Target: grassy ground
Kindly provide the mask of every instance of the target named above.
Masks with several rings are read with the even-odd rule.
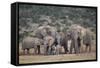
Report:
[[[53,62],[66,61],[71,61],[84,60],[95,60],[96,58],[96,50],[95,46],[92,46],[92,52],[88,53],[90,52],[85,53],[85,51],[84,53],[85,47],[82,47],[81,51],[82,50],[81,52],[83,52],[77,55],[78,54],[67,54],[53,55],[45,55],[47,56],[41,55],[33,55],[34,49],[31,49],[30,51],[30,55],[23,55],[22,53],[21,46],[19,50],[20,50],[19,53],[20,57],[19,55],[19,63],[21,64],[32,63],[36,63],[49,62]]]

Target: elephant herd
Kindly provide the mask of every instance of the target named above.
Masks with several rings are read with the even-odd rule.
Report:
[[[44,27],[40,27],[40,28],[36,30],[35,35],[36,36],[28,36],[23,39],[22,44],[22,49],[24,54],[26,49],[27,50],[27,54],[29,54],[29,50],[32,48],[34,48],[34,54],[41,54],[41,47],[45,49],[42,49],[42,50],[44,53],[44,55],[58,55],[63,53],[68,54],[68,53],[70,54],[74,53],[76,54],[80,53],[80,51],[82,44],[81,46],[81,42],[83,39],[83,44],[87,45],[86,46],[85,50],[86,48],[86,52],[88,47],[90,52],[91,50],[91,37],[87,31],[83,38],[82,39],[80,31],[78,31],[74,29],[70,30],[65,32],[59,31],[52,29],[52,27],[48,27],[46,26]],[[64,51],[62,53],[62,47]]]

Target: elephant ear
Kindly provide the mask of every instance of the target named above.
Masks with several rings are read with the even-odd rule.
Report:
[[[42,39],[43,37],[42,33],[41,35],[41,31],[42,30],[38,29],[34,31],[36,37]]]

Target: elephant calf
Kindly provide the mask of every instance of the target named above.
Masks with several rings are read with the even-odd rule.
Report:
[[[38,49],[38,55],[40,52],[40,46],[42,42],[42,40],[38,38],[34,37],[36,38],[32,37],[27,37],[23,39],[22,44],[22,49],[24,52],[25,54],[25,50],[27,50],[27,54],[29,54],[29,50],[32,48],[34,48],[35,53],[35,55]]]

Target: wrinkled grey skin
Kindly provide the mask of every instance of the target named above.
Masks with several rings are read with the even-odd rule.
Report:
[[[51,55],[53,55],[57,54],[57,48],[54,44],[51,48]]]
[[[54,44],[56,47],[55,55],[56,53],[57,55],[61,53],[61,47],[65,48],[64,49],[64,52],[67,53],[68,51],[68,47],[67,43],[69,39],[69,37],[66,33],[62,32],[56,32],[55,43]]]
[[[68,51],[68,47],[67,43],[68,39],[69,39],[67,34],[62,32],[56,32],[54,46],[55,44],[56,48],[55,51],[56,49],[55,54],[57,54],[57,55],[61,53],[61,47],[65,48],[64,49],[64,52],[67,53]]]
[[[53,54],[52,51],[53,44],[55,40],[52,36],[48,35],[49,36],[44,37],[44,45],[45,49],[44,47],[45,51],[45,54],[49,55]]]
[[[55,39],[56,34],[56,30],[54,29],[53,28],[53,27],[48,26],[50,27],[42,26],[40,27],[38,27],[40,28],[36,30],[35,35],[39,38],[43,39],[44,37],[48,35],[48,32],[51,32],[51,37],[52,35]]]
[[[74,30],[73,29],[70,33],[71,40],[72,42],[71,41],[70,53],[72,53],[73,48],[75,53],[75,54],[79,53],[78,40],[77,42],[78,36],[78,31]]]
[[[61,37],[59,33],[57,32],[56,31],[55,36],[53,35],[52,37],[54,38],[54,42],[51,48],[51,54],[53,55],[57,54],[56,55],[60,54],[61,42]]]
[[[48,32],[50,32],[52,34],[50,36],[54,38],[54,43],[52,44],[52,46],[47,49],[47,45],[49,45],[49,44],[44,44],[45,49],[47,49],[47,50],[45,50],[45,52],[46,54],[51,54],[52,53],[52,54],[60,54],[60,47],[63,46],[64,50],[66,54],[68,52],[68,46],[67,46],[67,43],[69,39],[69,36],[68,35],[67,32],[63,33],[64,35],[63,36],[60,34],[60,32],[57,32],[56,30],[53,30],[54,29],[48,28],[48,30],[46,28],[43,28],[38,30],[38,29],[36,34],[38,38],[44,39],[46,36],[48,36]],[[75,35],[72,33],[72,35],[71,36],[72,38],[71,38],[73,40],[73,44],[71,44],[70,53],[72,52],[72,49],[74,48],[76,53],[78,48],[77,46],[77,43],[76,42],[78,41],[76,40],[77,38],[74,37],[74,36],[77,35],[76,33]],[[47,42],[47,40],[44,41],[44,43]],[[47,51],[49,49],[49,51]],[[74,32],[74,31],[73,31]],[[47,52],[47,53],[46,52]],[[54,53],[55,52],[55,53]]]
[[[55,54],[59,55],[60,54],[60,50],[63,43],[62,41],[64,41],[62,36],[58,31],[56,34],[55,43],[56,47],[56,51]]]
[[[68,50],[68,40],[71,40],[71,35],[66,32],[63,40],[63,44],[65,51],[65,53],[71,52],[69,51]],[[70,49],[70,48],[69,47],[69,49]]]
[[[27,50],[27,54],[29,54],[29,50],[32,48],[34,48],[35,52],[36,55],[37,49],[39,54],[40,52],[40,46],[42,43],[43,42],[42,39],[30,37],[25,37],[22,42],[22,48],[25,54],[25,50]]]
[[[87,52],[88,47],[89,49],[89,53],[91,50],[91,40],[92,42],[91,34],[87,29],[85,33],[84,31],[85,35],[82,36],[79,30],[78,32],[77,29],[71,29],[70,32],[68,32],[65,34],[69,33],[71,41],[71,45],[69,53],[73,53],[72,52],[74,48],[74,53],[77,54],[81,52],[80,50],[81,46],[81,41],[83,40],[82,44],[83,43],[85,45],[86,45],[85,51]],[[80,41],[78,40],[79,38],[77,37],[80,37]],[[68,38],[67,37],[67,39],[68,39]]]
[[[45,26],[42,28],[37,30],[36,35],[38,38],[40,38],[44,40],[45,54],[56,54],[56,48],[58,48],[56,47],[57,44],[55,44],[55,41],[57,41],[60,44],[60,39],[56,30],[52,29],[52,27],[51,28],[45,28]],[[49,38],[48,39],[44,39],[47,38],[47,36],[51,36],[54,39],[54,41],[51,46],[51,43],[48,43]],[[48,33],[50,33],[50,35]],[[56,40],[57,39],[57,40]],[[50,45],[50,46],[49,45]],[[48,47],[49,46],[49,47]],[[54,53],[55,52],[55,53]]]
[[[48,47],[48,48],[45,49],[48,49],[46,50],[47,53],[45,53],[50,55],[51,54],[54,55],[54,54],[60,54],[60,47],[61,47],[61,36],[59,35],[60,34],[54,31],[51,31],[51,35],[49,35],[54,40],[51,45],[51,43],[48,43],[49,38],[48,39],[45,39],[45,38],[47,38],[47,36],[43,38],[46,40],[44,41],[44,46]],[[49,46],[49,47],[48,47]]]
[[[59,55],[61,52],[61,47],[63,46],[66,54],[67,50],[67,46],[66,39],[65,35],[64,36],[60,34],[60,32],[54,32],[56,33],[52,33],[52,37],[54,38],[54,42],[52,48],[52,50],[51,50],[53,54]],[[65,33],[61,32],[62,33],[64,34]]]
[[[91,48],[92,36],[91,35],[87,30],[86,33],[83,37],[83,44],[86,45],[85,51],[87,52],[88,47],[89,48],[89,52],[91,52]]]

